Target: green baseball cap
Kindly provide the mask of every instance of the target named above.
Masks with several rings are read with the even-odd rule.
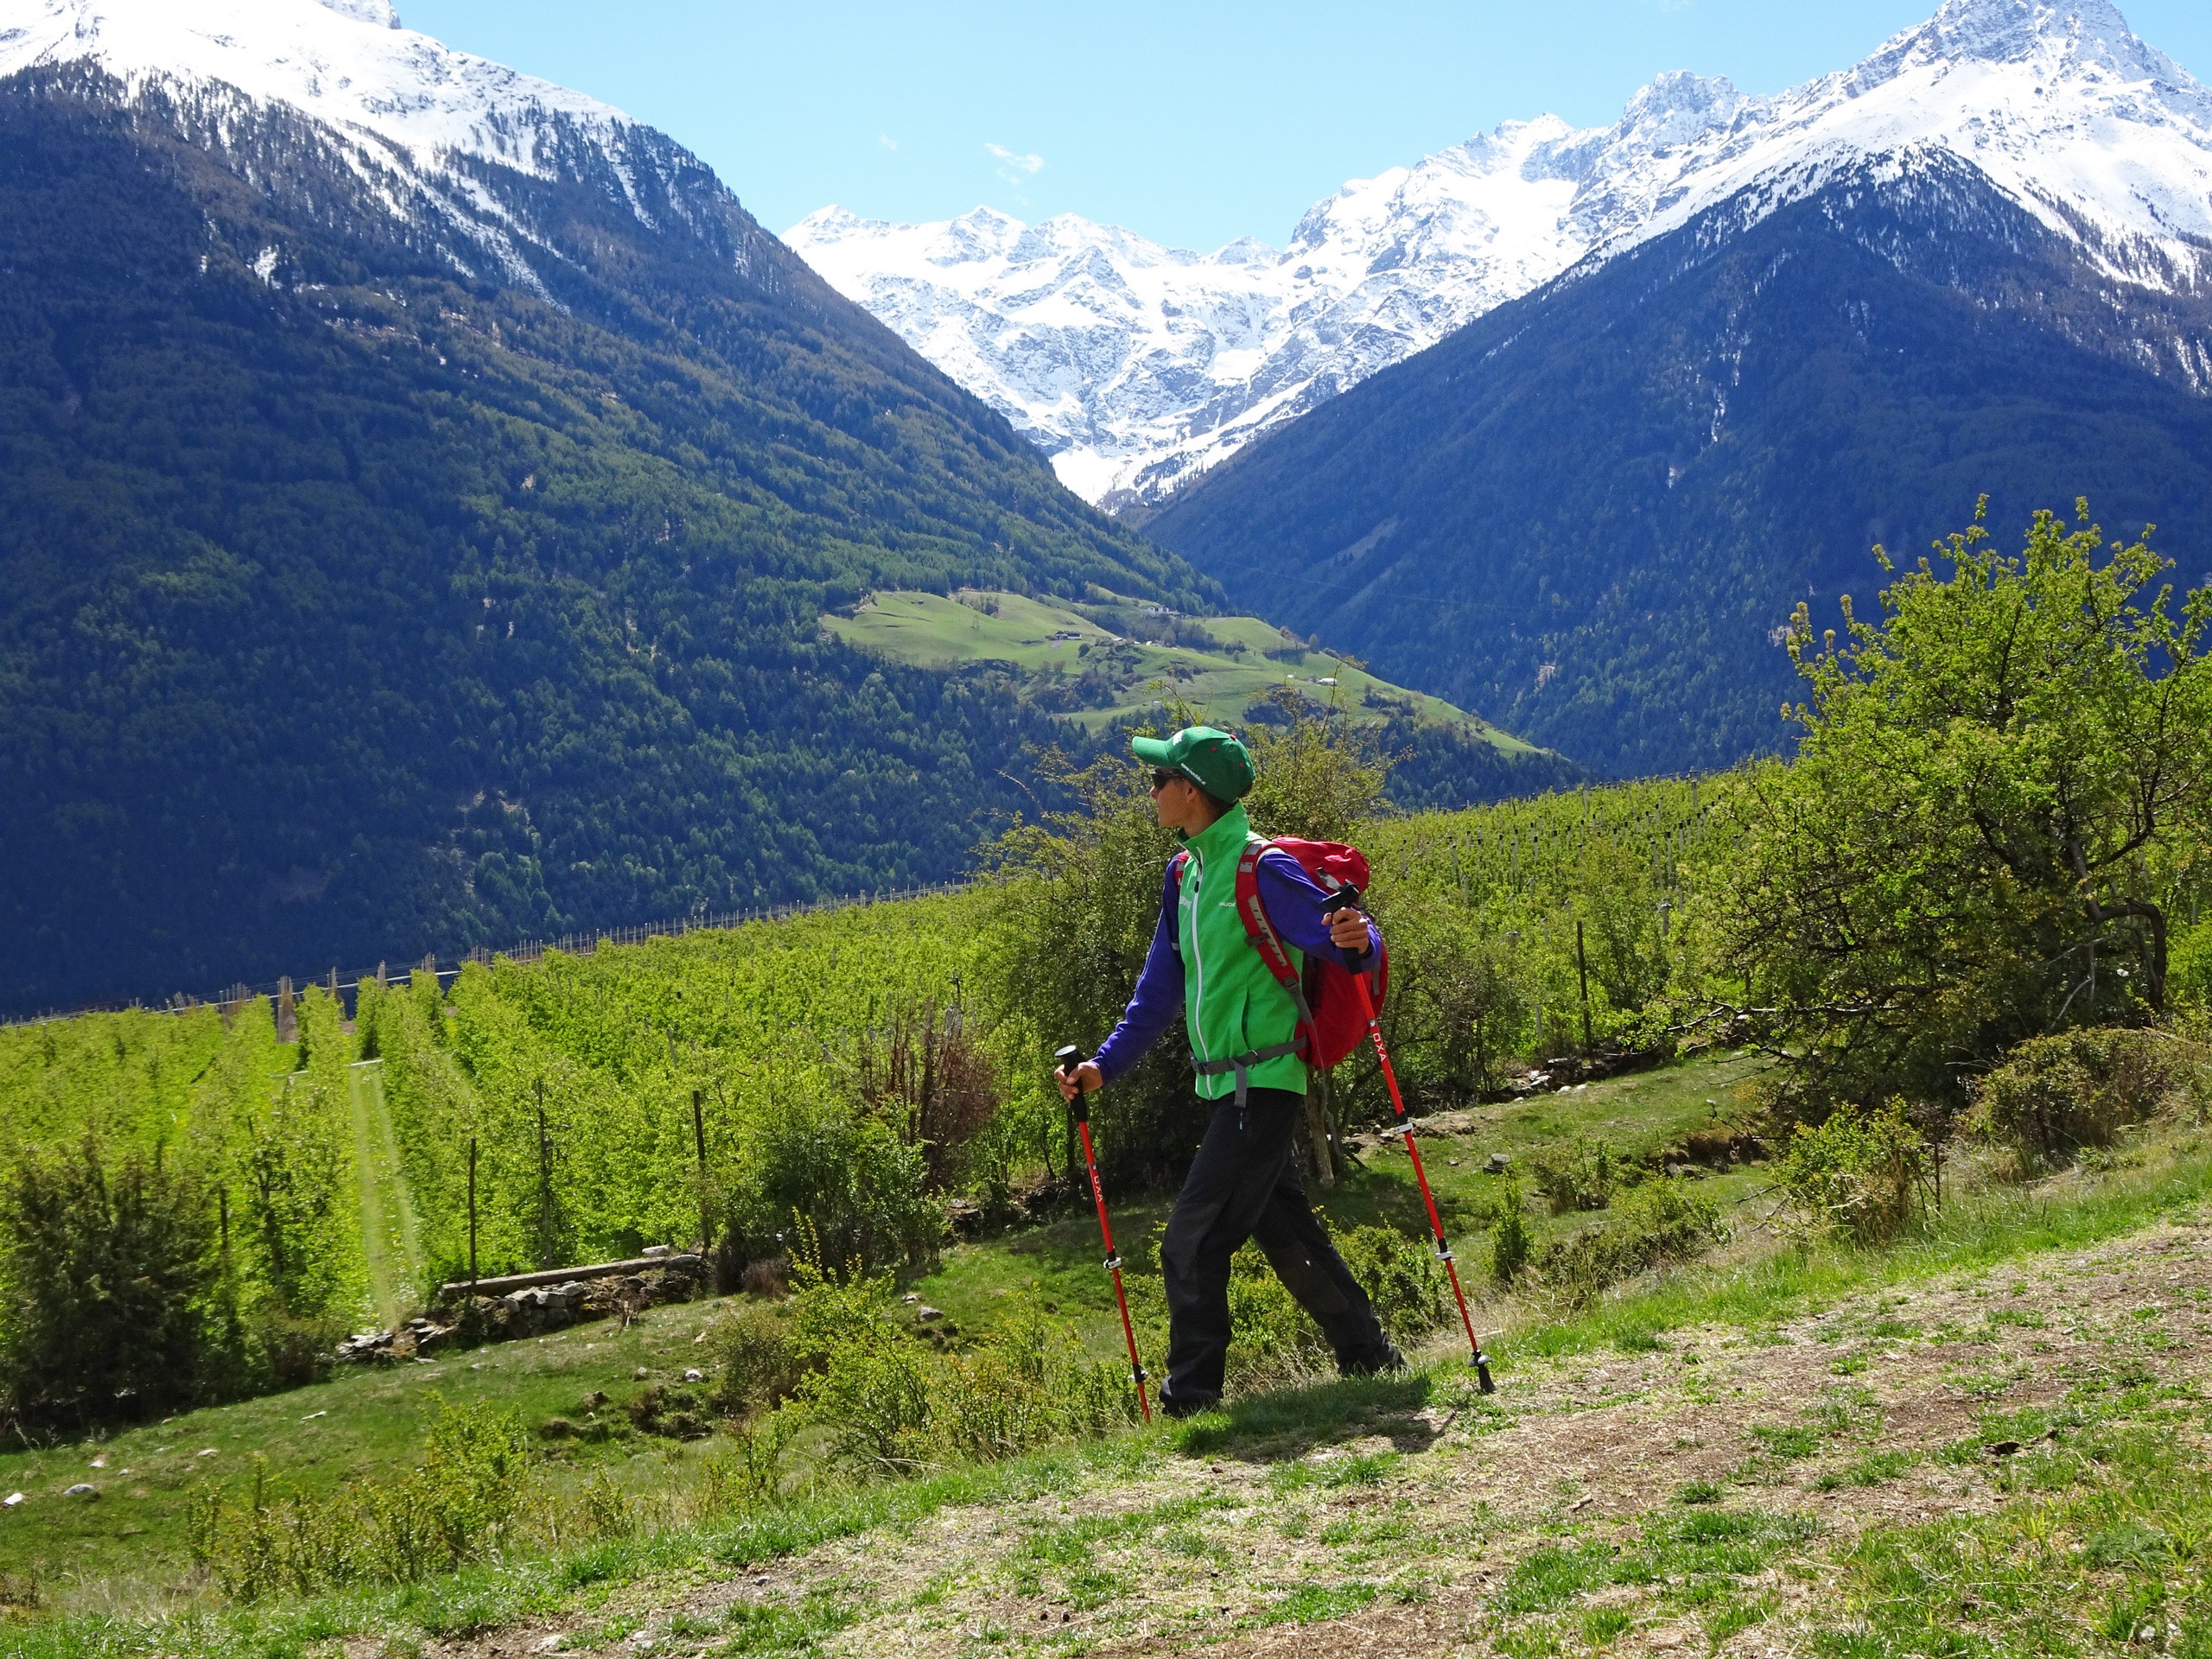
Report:
[[[1255,773],[1250,754],[1240,740],[1225,731],[1203,725],[1186,728],[1165,740],[1139,736],[1132,739],[1132,748],[1139,760],[1156,768],[1179,773],[1217,800],[1232,803],[1241,799],[1252,787]]]

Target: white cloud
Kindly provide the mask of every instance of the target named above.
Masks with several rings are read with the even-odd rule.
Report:
[[[899,147],[899,141],[887,135],[879,133],[876,137],[877,143],[888,151],[896,152]]]
[[[1046,165],[1041,155],[1017,153],[994,143],[984,145],[986,151],[998,162],[997,175],[1010,185],[1020,186],[1036,175]]]

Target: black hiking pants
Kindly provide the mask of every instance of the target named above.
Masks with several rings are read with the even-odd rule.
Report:
[[[1316,1322],[1333,1347],[1341,1370],[1354,1371],[1387,1367],[1395,1357],[1368,1297],[1324,1232],[1302,1185],[1294,1152],[1294,1135],[1303,1112],[1303,1096],[1287,1090],[1251,1089],[1242,1109],[1232,1096],[1219,1100],[1167,1224],[1160,1254],[1171,1324],[1162,1407],[1179,1414],[1211,1406],[1221,1397],[1231,1329],[1228,1293],[1231,1257],[1249,1238],[1258,1243],[1284,1285]]]

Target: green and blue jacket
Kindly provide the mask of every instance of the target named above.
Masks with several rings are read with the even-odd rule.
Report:
[[[1124,1016],[1095,1057],[1103,1081],[1109,1084],[1128,1071],[1180,1013],[1186,1021],[1200,1096],[1214,1100],[1238,1093],[1237,1062],[1248,1087],[1304,1091],[1306,1064],[1296,1051],[1300,1018],[1296,1001],[1252,945],[1236,907],[1236,863],[1254,833],[1241,804],[1184,843],[1189,856],[1179,882],[1172,865],[1164,881],[1160,916],[1145,964]],[[1257,860],[1254,875],[1269,922],[1298,966],[1313,952],[1329,952],[1354,972],[1363,970],[1378,944],[1370,922],[1368,950],[1355,953],[1338,950],[1322,918],[1325,893],[1288,854],[1270,848]]]

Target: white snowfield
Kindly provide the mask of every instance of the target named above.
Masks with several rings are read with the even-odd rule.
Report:
[[[276,113],[308,124],[392,216],[425,234],[460,273],[487,271],[543,296],[547,290],[526,254],[550,245],[481,172],[480,162],[542,180],[594,164],[642,225],[656,226],[639,185],[650,172],[668,201],[712,176],[665,139],[607,105],[404,29],[389,0],[0,0],[0,74],[89,63],[123,83],[130,99],[158,95],[179,105],[209,143],[228,144],[246,118]],[[253,269],[274,281],[283,251],[270,247]]]
[[[414,171],[434,171],[448,154],[480,158],[543,176],[546,117],[563,116],[605,134],[633,124],[620,111],[572,91],[461,52],[401,26],[391,0],[0,0],[0,77],[37,66],[91,60],[135,89],[150,81],[220,84],[261,103],[286,105],[334,128],[371,141]]]
[[[1070,488],[1109,507],[1158,501],[1258,435],[1587,258],[1603,259],[1726,203],[1745,226],[1849,173],[1887,174],[1939,156],[1962,158],[2119,283],[2200,292],[2212,276],[2212,92],[2134,35],[2108,0],[1949,0],[1930,22],[1893,39],[1860,65],[1771,99],[1744,94],[1724,79],[1666,74],[1636,96],[1613,127],[1576,130],[1552,116],[1506,125],[1407,168],[1351,183],[1308,212],[1282,251],[1246,239],[1206,255],[1165,249],[1128,232],[1065,214],[1031,226],[983,207],[950,221],[899,226],[825,207],[790,229],[784,238],[827,278],[1041,445]]]

